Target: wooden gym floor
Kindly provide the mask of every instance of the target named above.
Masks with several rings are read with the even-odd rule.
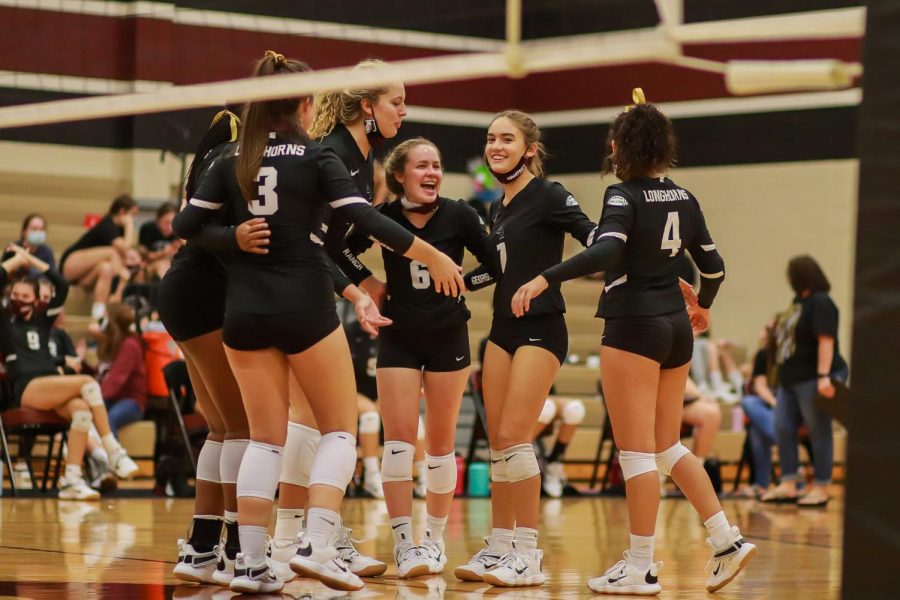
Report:
[[[228,599],[235,594],[214,586],[177,585],[171,574],[176,556],[176,538],[184,537],[192,512],[192,500],[144,498],[105,499],[97,503],[67,502],[41,498],[15,499],[5,496],[0,501],[0,598],[54,599]],[[799,600],[839,597],[843,500],[838,496],[825,510],[763,505],[751,501],[723,500],[726,512],[760,551],[745,573],[713,597],[706,593],[704,567],[708,558],[703,527],[686,500],[668,499],[661,501],[656,558],[665,562],[659,578],[664,590],[659,598],[758,598]],[[489,526],[489,501],[482,499],[457,500],[453,506],[445,538],[450,562],[444,576],[401,582],[394,575],[393,564],[385,577],[368,580],[363,591],[351,594],[333,592],[309,580],[296,580],[285,587],[284,593],[265,598],[302,598],[491,599],[592,598],[584,582],[599,573],[619,559],[627,539],[625,499],[590,497],[542,501],[541,543],[548,584],[538,588],[500,589],[454,580],[452,568],[479,549]],[[355,538],[366,540],[357,546],[363,552],[390,561],[391,539],[383,501],[355,499],[347,501],[343,515]],[[424,502],[415,502],[414,522],[420,527],[424,520]]]

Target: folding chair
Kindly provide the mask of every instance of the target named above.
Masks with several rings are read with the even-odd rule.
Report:
[[[37,481],[33,467],[32,447],[39,436],[47,436],[47,451],[40,490],[45,494],[49,485],[51,489],[56,489],[63,460],[63,451],[66,441],[70,422],[53,411],[38,410],[24,407],[4,410],[0,415],[0,442],[10,476],[11,486],[14,496],[18,495],[12,464],[12,458],[9,446],[9,437],[18,436],[18,455],[25,460],[33,483]],[[51,484],[50,470],[55,458],[56,463]],[[58,448],[55,441],[58,433],[61,437]]]
[[[169,392],[169,401],[173,416],[179,429],[180,437],[190,461],[192,472],[196,476],[196,458],[193,451],[192,438],[204,437],[208,431],[208,426],[202,414],[195,412],[196,398],[190,380],[186,364],[184,360],[177,360],[170,363],[163,368],[163,373]]]

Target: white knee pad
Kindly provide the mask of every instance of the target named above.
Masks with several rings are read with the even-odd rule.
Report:
[[[428,472],[426,480],[427,482],[427,490],[436,494],[443,494],[451,492],[456,489],[457,481],[457,470],[455,454],[451,453],[443,456],[433,456],[426,454],[426,464]]]
[[[237,497],[253,497],[271,501],[274,500],[283,457],[283,447],[276,446],[254,441],[250,441],[245,451],[237,479]]]
[[[381,420],[378,412],[374,411],[366,411],[359,415],[359,434],[376,434],[380,431]]]
[[[506,463],[502,451],[492,449],[490,450],[491,462],[490,477],[492,482],[503,483],[509,482]]]
[[[657,471],[656,459],[655,454],[639,452],[620,450],[619,455],[619,461],[623,474],[624,479],[627,481],[632,478],[644,473]]]
[[[297,486],[309,487],[311,468],[322,436],[316,429],[297,423],[289,421],[280,481]]]
[[[351,479],[355,468],[357,456],[356,447],[356,438],[348,432],[338,431],[323,435],[311,469],[310,478],[310,485],[329,485],[342,491],[345,490]]]
[[[220,472],[220,466],[222,449],[223,445],[221,442],[206,440],[201,449],[197,462],[196,479],[210,482],[218,484],[221,483]]]
[[[93,416],[91,411],[85,410],[77,410],[72,412],[70,430],[73,431],[85,432],[86,433],[90,431],[93,421]]]
[[[552,423],[553,419],[555,418],[557,411],[556,403],[550,399],[546,399],[541,412],[538,418],[538,422],[545,425]]]
[[[584,404],[581,400],[570,400],[563,406],[562,417],[563,423],[567,425],[579,425],[584,421],[586,410]]]
[[[86,401],[89,406],[103,406],[104,403],[100,386],[96,381],[91,381],[84,384],[81,388],[81,397]]]
[[[382,482],[412,481],[412,476],[415,448],[413,445],[402,441],[391,440],[385,441],[381,466]]]
[[[506,466],[508,480],[513,483],[531,478],[540,475],[540,470],[532,443],[523,443],[503,450],[503,456]]]
[[[424,420],[420,414],[418,421],[417,438],[418,441],[423,441],[425,438],[425,433],[426,433]]]
[[[220,459],[220,481],[224,484],[236,484],[243,457],[250,441],[245,439],[230,439],[224,441],[223,444]]]
[[[677,462],[686,455],[690,454],[690,450],[683,445],[679,440],[672,446],[666,450],[655,455],[655,460],[658,470],[666,476],[670,476],[673,469]]]

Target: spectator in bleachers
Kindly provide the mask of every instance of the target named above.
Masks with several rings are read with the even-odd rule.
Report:
[[[830,283],[818,263],[810,255],[792,258],[788,265],[787,276],[795,296],[790,308],[779,316],[775,330],[778,383],[774,412],[775,432],[782,472],[781,483],[762,497],[763,502],[796,501],[800,507],[824,507],[830,498],[828,488],[832,479],[834,453],[831,417],[816,405],[817,394],[830,399],[835,394],[834,381],[846,381],[849,368],[839,352],[838,333],[839,310],[829,295]],[[813,455],[814,483],[798,496],[798,430],[803,422],[808,426]]]
[[[31,213],[24,218],[20,238],[15,244],[36,257],[55,270],[56,264],[54,253],[47,243],[47,221],[41,214]],[[27,274],[33,277],[37,277],[41,274],[37,269],[31,266],[27,266]],[[13,256],[14,252],[8,248],[2,259],[4,261]]]
[[[547,455],[542,476],[542,489],[549,496],[555,498],[561,497],[567,489],[574,490],[566,485],[567,481],[562,460],[578,426],[584,421],[586,410],[582,400],[555,396],[551,389],[551,395],[546,399],[535,429],[535,439],[548,428],[552,428],[555,423],[559,423],[553,448]]]
[[[689,377],[686,383],[684,406],[682,418],[682,423],[693,428],[693,442],[692,452],[704,465],[709,460],[722,419],[721,408],[714,398],[703,394],[696,383]]]
[[[172,230],[172,223],[177,212],[177,206],[172,202],[164,202],[158,207],[155,219],[147,222],[142,225],[139,232],[139,243],[146,253],[146,260],[149,268],[156,278],[161,279],[171,264],[171,259],[183,243],[174,234]]]
[[[98,356],[101,362],[99,373],[99,381],[109,416],[110,426],[115,436],[124,425],[142,420],[147,400],[147,378],[144,360],[144,348],[140,338],[130,329],[134,323],[134,312],[132,308],[122,303],[111,303],[107,308],[107,319],[98,344]]]
[[[748,421],[747,432],[750,444],[753,466],[750,487],[739,492],[741,496],[758,498],[767,491],[771,483],[772,457],[772,448],[775,442],[775,434],[773,409],[776,403],[774,391],[775,385],[775,373],[773,352],[775,320],[762,329],[758,349],[753,360],[753,365],[746,393],[740,403]]]
[[[105,307],[111,293],[113,280],[117,275],[124,278],[129,276],[124,261],[126,250],[137,242],[133,219],[139,208],[130,195],[119,195],[111,204],[108,213],[93,227],[86,232],[71,246],[64,252],[60,260],[60,271],[67,281],[93,290],[94,300],[91,311],[91,317],[98,321],[105,314]]]
[[[19,247],[14,247],[15,254],[0,265],[0,286],[6,283],[9,273],[18,271],[24,267],[35,267],[53,283],[56,292],[45,306],[40,300],[38,280],[26,276],[13,282],[7,306],[8,315],[0,319],[0,342],[13,389],[12,405],[57,412],[61,416],[73,420],[69,434],[67,465],[60,492],[60,499],[96,499],[100,496],[86,484],[83,477],[82,464],[88,432],[93,422],[96,426],[118,477],[129,477],[137,471],[137,467],[111,433],[100,387],[92,378],[81,375],[59,375],[49,351],[49,333],[55,318],[65,301],[68,291],[68,284],[62,276],[42,261]]]
[[[113,291],[109,298],[110,302],[122,302],[132,307],[136,314],[138,323],[142,323],[144,319],[151,318],[156,308],[156,300],[160,281],[153,275],[152,266],[148,264],[146,252],[138,245],[127,249],[124,258],[124,265],[129,274],[127,279],[119,279],[115,282]]]

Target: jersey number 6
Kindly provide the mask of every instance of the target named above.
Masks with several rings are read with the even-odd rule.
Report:
[[[410,261],[410,269],[412,285],[413,289],[423,290],[429,288],[431,284],[430,275],[425,264],[414,261]]]
[[[273,166],[260,167],[256,180],[258,184],[258,197],[253,199],[249,206],[249,211],[253,214],[259,216],[266,216],[274,214],[278,209],[278,196],[275,190],[277,185],[277,171]]]
[[[682,241],[680,237],[680,228],[679,213],[675,211],[668,213],[666,222],[664,228],[661,245],[661,250],[671,250],[670,257],[675,257],[682,246]]]

